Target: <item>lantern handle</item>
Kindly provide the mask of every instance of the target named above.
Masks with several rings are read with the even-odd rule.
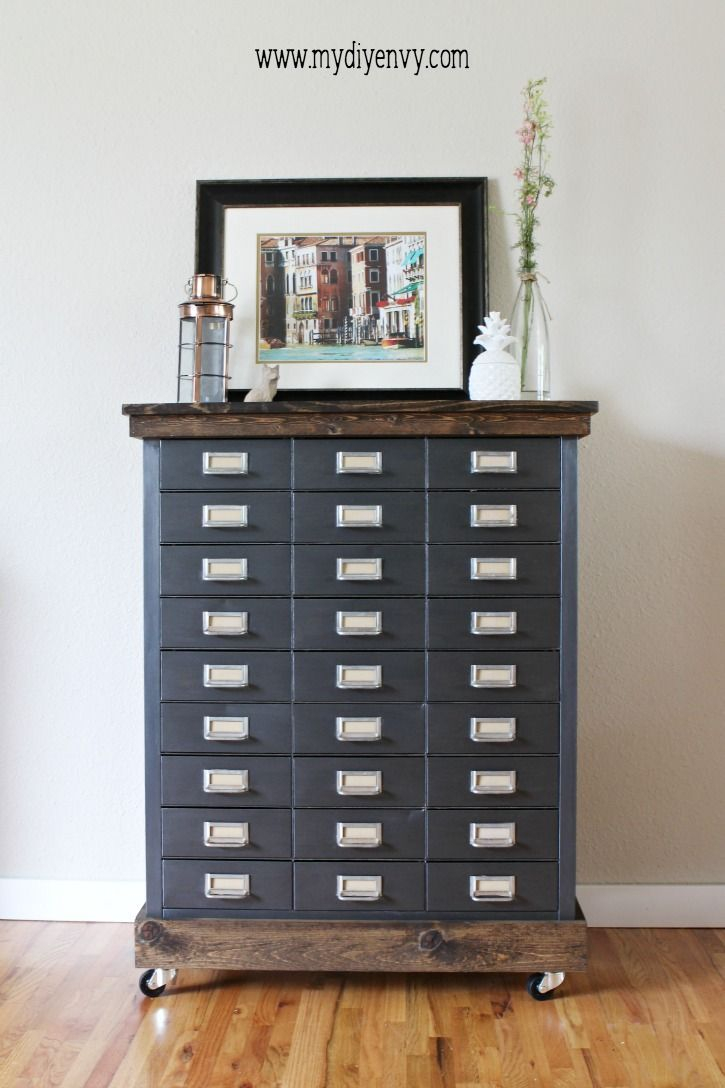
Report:
[[[228,280],[223,278],[222,283],[222,295],[224,292],[224,288],[228,286],[234,291],[233,297],[223,300],[230,303],[232,303],[237,299],[238,295],[238,290],[235,285]]]

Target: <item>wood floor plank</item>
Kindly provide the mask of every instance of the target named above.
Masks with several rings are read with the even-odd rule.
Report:
[[[236,973],[213,970],[182,970],[161,998],[150,1000],[139,994],[131,957],[132,927],[100,923],[0,923],[0,1088],[725,1088],[725,930],[593,930],[590,935],[590,968],[585,974],[571,975],[550,1002],[533,1002],[524,991],[525,975]]]

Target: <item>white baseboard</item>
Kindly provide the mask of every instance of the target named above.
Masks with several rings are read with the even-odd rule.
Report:
[[[578,896],[590,927],[642,927],[725,928],[725,884],[707,885],[588,885],[578,886]],[[146,898],[143,881],[76,881],[20,879],[0,878],[0,919],[70,921],[131,922]]]

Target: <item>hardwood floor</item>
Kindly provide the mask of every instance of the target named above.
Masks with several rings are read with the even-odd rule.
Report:
[[[132,966],[133,928],[124,925],[0,922],[0,1087],[5,1088],[406,1088],[712,1088],[725,1085],[725,930],[591,930],[591,968],[584,974],[571,974],[551,1002],[535,1003],[524,991],[525,975],[248,975],[194,971],[181,972],[162,998],[147,1000],[137,990],[138,971]]]

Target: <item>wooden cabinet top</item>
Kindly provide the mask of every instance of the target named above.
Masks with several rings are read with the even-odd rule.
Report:
[[[471,401],[466,398],[425,399],[346,399],[313,400],[282,397],[270,403],[247,403],[240,401],[205,404],[131,404],[123,406],[123,412],[129,419],[131,436],[150,439],[169,438],[260,436],[274,437],[355,435],[360,436],[475,436],[479,435],[584,437],[590,433],[591,418],[599,409],[596,401]]]

